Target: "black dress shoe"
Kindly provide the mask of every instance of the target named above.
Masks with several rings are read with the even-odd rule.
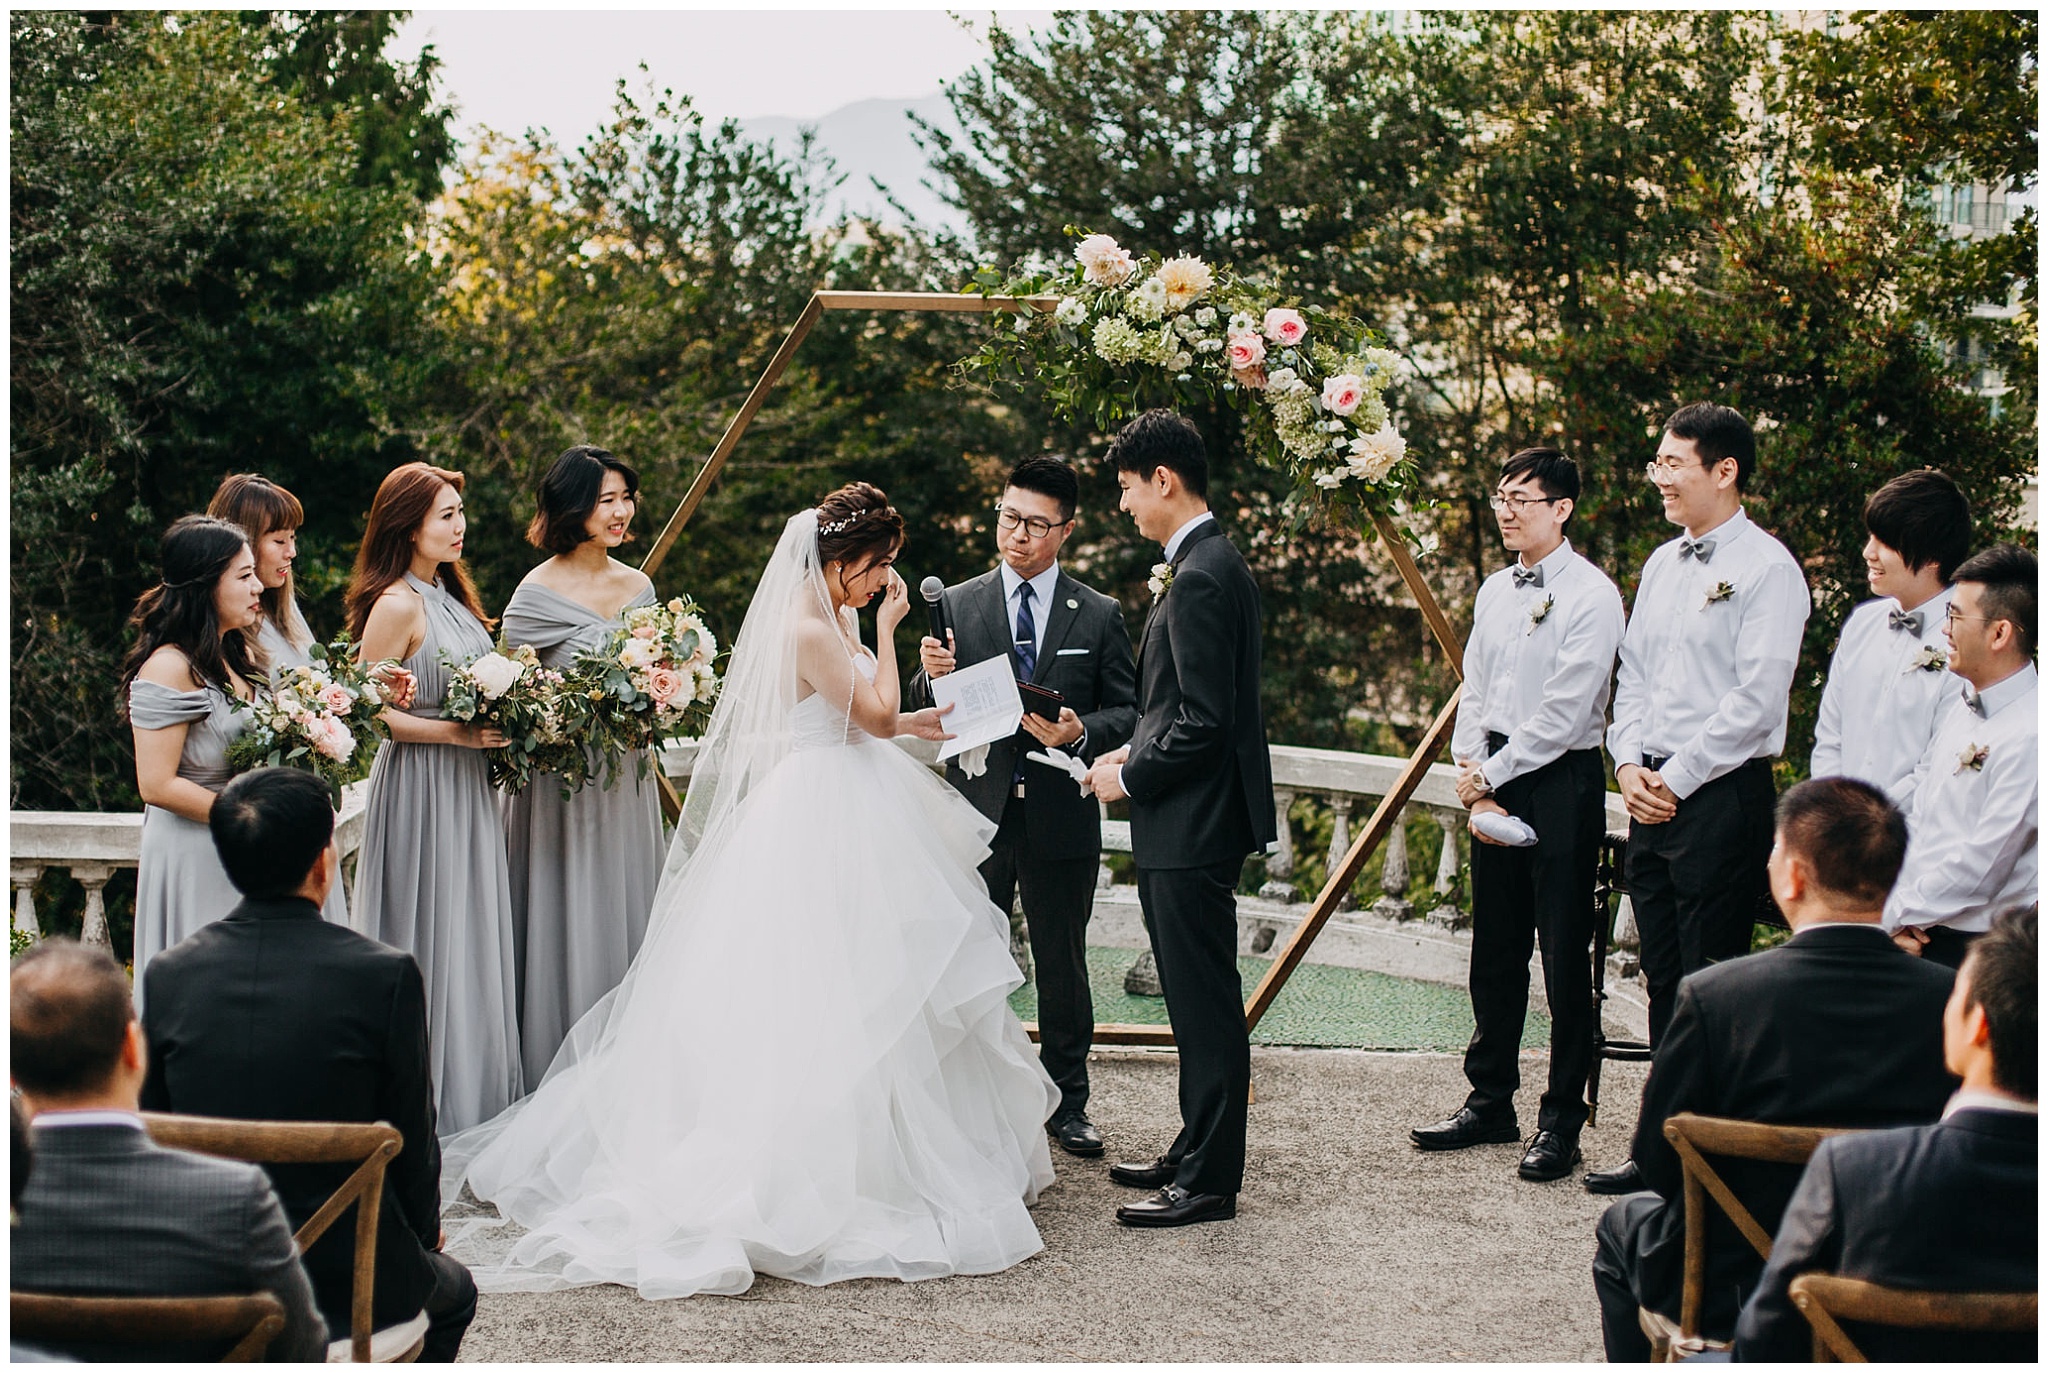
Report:
[[[1046,1126],[1048,1133],[1065,1152],[1078,1157],[1091,1158],[1100,1157],[1105,1151],[1104,1141],[1097,1130],[1081,1112],[1074,1112],[1053,1118]]]
[[[1128,1226],[1150,1228],[1174,1227],[1209,1221],[1219,1221],[1235,1219],[1235,1195],[1194,1194],[1175,1184],[1168,1183],[1151,1198],[1119,1207],[1115,1213],[1117,1221]]]
[[[1499,1123],[1490,1123],[1484,1120],[1469,1107],[1461,1107],[1453,1116],[1436,1124],[1412,1129],[1410,1133],[1411,1141],[1419,1148],[1430,1151],[1455,1150],[1481,1144],[1520,1143],[1521,1137],[1517,1123],[1511,1117]]]
[[[1583,1179],[1583,1186],[1587,1192],[1600,1195],[1624,1195],[1646,1190],[1647,1186],[1642,1177],[1635,1161],[1631,1159],[1619,1167],[1608,1171],[1588,1173]]]
[[[1574,1166],[1581,1162],[1581,1153],[1576,1140],[1549,1130],[1538,1129],[1516,1170],[1522,1179],[1534,1181],[1553,1181],[1569,1176]]]
[[[1177,1165],[1170,1163],[1164,1155],[1149,1163],[1120,1162],[1110,1165],[1109,1177],[1113,1184],[1136,1189],[1154,1190],[1172,1183],[1177,1171]]]

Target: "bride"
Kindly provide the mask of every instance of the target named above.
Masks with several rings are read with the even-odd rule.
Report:
[[[891,565],[903,539],[903,521],[876,487],[854,482],[788,520],[735,643],[724,690],[701,746],[644,945],[620,986],[575,1026],[534,1095],[446,1144],[448,1190],[468,1186],[526,1230],[502,1261],[476,1270],[483,1290],[529,1292],[602,1282],[634,1286],[647,1299],[746,1292],[759,1272],[814,1285],[878,1275],[906,1280],[1003,1270],[1043,1247],[1027,1208],[1053,1177],[1043,1124],[1060,1100],[1005,999],[1021,980],[1008,952],[1007,926],[977,875],[994,828],[927,769],[885,741],[896,734],[946,738],[935,711],[900,714],[892,634],[909,609],[905,585]],[[854,613],[878,594],[878,657],[859,646]]]

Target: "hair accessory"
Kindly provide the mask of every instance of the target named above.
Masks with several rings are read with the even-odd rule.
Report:
[[[847,518],[819,526],[819,533],[823,535],[834,535],[843,532],[859,522],[865,514],[870,513],[864,510],[855,512]]]

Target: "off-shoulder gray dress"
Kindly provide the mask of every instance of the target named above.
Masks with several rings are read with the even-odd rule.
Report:
[[[150,958],[234,909],[242,899],[220,863],[207,826],[155,805],[145,807],[137,876],[133,950],[134,987],[139,1007],[145,966]],[[226,752],[248,723],[230,694],[213,685],[184,692],[136,677],[129,686],[129,720],[135,728],[153,730],[188,725],[176,775],[218,793],[230,779]]]
[[[353,904],[364,933],[415,955],[426,983],[431,1065],[438,1106],[437,1132],[446,1135],[493,1118],[522,1093],[515,1008],[515,970],[504,832],[484,753],[458,746],[385,741],[372,768]],[[403,664],[418,681],[412,715],[437,719],[451,672],[439,655],[464,663],[492,649],[491,635],[448,591],[407,574],[406,580],[425,601],[426,633],[420,649]]]
[[[616,780],[607,788],[602,772],[566,800],[554,775],[539,775],[525,791],[506,799],[505,817],[521,995],[519,1015],[526,1088],[534,1090],[570,1028],[623,978],[643,939],[666,849],[653,761],[643,753],[622,760]],[[534,646],[546,666],[566,671],[578,653],[601,644],[620,624],[530,579],[515,591],[500,623],[507,644]],[[654,603],[651,586],[628,603],[629,607]]]
[[[311,657],[306,651],[293,644],[266,615],[259,623],[255,638],[273,676],[281,670],[311,665]],[[330,922],[346,926],[351,924],[345,886],[338,876],[323,906],[322,915]]]

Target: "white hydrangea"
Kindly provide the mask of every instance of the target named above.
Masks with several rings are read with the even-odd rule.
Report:
[[[1124,306],[1124,312],[1134,320],[1148,323],[1157,321],[1162,318],[1166,310],[1167,294],[1166,284],[1155,275],[1140,284],[1129,293]]]

